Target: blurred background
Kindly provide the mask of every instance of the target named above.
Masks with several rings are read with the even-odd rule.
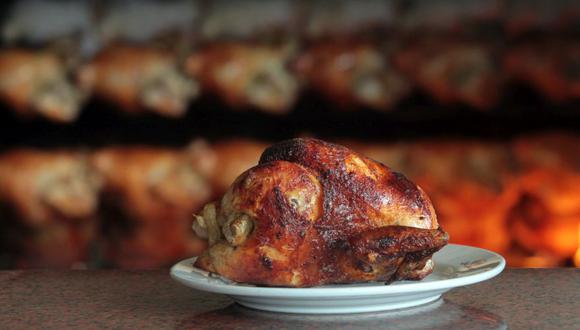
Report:
[[[482,247],[503,254],[511,267],[580,267],[580,3],[576,1],[390,0],[344,1],[257,0],[247,1],[27,1],[2,2],[0,31],[0,268],[166,268],[177,260],[201,253],[205,247],[191,232],[192,215],[207,202],[218,198],[239,174],[256,163],[262,150],[272,142],[299,136],[318,137],[346,145],[408,176],[430,194],[442,226],[451,234],[451,242]]]

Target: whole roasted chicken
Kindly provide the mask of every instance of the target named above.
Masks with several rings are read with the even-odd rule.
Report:
[[[83,92],[75,87],[72,80],[67,77],[67,69],[64,62],[60,60],[56,54],[48,51],[38,51],[23,49],[5,49],[0,52],[0,100],[7,105],[20,116],[27,117],[43,117],[52,121],[64,123],[74,121],[79,115],[81,105],[85,98]]]
[[[117,44],[105,49],[79,71],[79,79],[84,88],[91,91],[97,97],[117,105],[119,109],[127,113],[141,113],[145,111],[150,111],[168,117],[179,117],[184,116],[187,109],[188,102],[197,95],[198,89],[196,83],[179,72],[179,65],[176,56],[170,52],[151,47],[122,44]]]
[[[329,100],[334,102],[344,109],[356,108],[361,106],[381,111],[391,110],[397,103],[409,93],[410,85],[407,80],[392,67],[386,57],[377,46],[367,42],[341,40],[334,42],[319,42],[308,48],[298,59],[295,66],[298,74],[307,84],[310,88],[320,93]]]
[[[8,257],[14,259],[16,267],[33,267],[66,268],[88,262],[91,248],[98,232],[95,219],[99,202],[99,193],[101,186],[101,179],[90,165],[87,156],[81,152],[58,150],[47,151],[32,149],[19,149],[0,154],[0,245],[9,250]]]
[[[105,250],[105,259],[110,262],[123,268],[154,268],[167,265],[188,255],[198,255],[205,247],[205,243],[188,231],[192,213],[197,211],[210,199],[212,192],[207,177],[213,163],[213,154],[205,142],[199,140],[192,143],[190,147],[184,150],[158,147],[111,147],[96,152],[93,156],[93,162],[96,168],[103,177],[104,203],[104,231],[108,241]]]
[[[465,104],[482,111],[492,109],[499,100],[502,81],[499,65],[494,60],[493,47],[480,43],[468,41],[446,40],[440,38],[427,37],[414,41],[397,52],[394,60],[398,68],[404,73],[421,89],[437,101],[444,104]]]
[[[272,286],[306,287],[325,284],[408,279],[419,280],[433,271],[432,255],[447,243],[448,236],[439,226],[430,200],[422,190],[402,175],[392,171],[387,167],[341,146],[314,139],[293,139],[268,147],[262,155],[258,165],[245,172],[237,178],[219,203],[208,204],[196,218],[193,227],[197,235],[208,239],[210,247],[196,262],[196,266],[238,282]]]
[[[550,100],[556,102],[572,101],[580,98],[580,52],[580,45],[579,41],[563,38],[546,38],[520,44],[511,48],[503,58],[504,68],[511,78],[534,88]]]
[[[299,92],[296,80],[287,67],[289,59],[289,50],[284,47],[275,47],[263,44],[259,44],[235,42],[222,42],[209,45],[192,55],[187,59],[186,69],[189,75],[200,81],[202,89],[219,97],[228,105],[237,109],[254,108],[270,114],[283,114],[289,112],[297,97]]]

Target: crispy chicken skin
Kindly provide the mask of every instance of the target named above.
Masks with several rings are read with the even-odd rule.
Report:
[[[390,110],[400,100],[408,94],[410,87],[407,81],[390,65],[388,60],[378,47],[370,43],[362,41],[351,41],[343,40],[339,41],[318,42],[310,47],[297,59],[295,67],[298,74],[312,89],[317,91],[343,108],[348,109],[362,106],[385,111]]]
[[[167,117],[180,117],[185,114],[189,100],[196,96],[198,92],[198,86],[194,81],[184,76],[179,70],[179,66],[176,56],[170,52],[151,47],[123,44],[116,44],[105,49],[79,71],[79,79],[84,88],[91,91],[96,96],[117,105],[122,110],[128,113],[137,113],[145,111],[151,111]]]
[[[287,67],[289,51],[286,47],[276,47],[258,44],[235,42],[223,42],[208,45],[189,57],[186,66],[187,72],[201,82],[202,88],[223,99],[225,103],[235,108],[245,108],[252,107],[268,113],[279,114],[287,113],[296,100],[298,92],[298,85],[295,79]]]
[[[196,262],[196,266],[235,281],[272,286],[304,287],[335,283],[347,283],[371,281],[390,281],[398,279],[421,279],[432,271],[431,255],[447,243],[448,236],[438,225],[434,210],[426,194],[403,176],[374,161],[341,146],[314,139],[293,139],[273,145],[262,154],[259,164],[239,176],[219,203],[207,204],[192,226],[197,234],[208,239],[210,247]]]
[[[80,111],[80,106],[84,98],[83,93],[77,89],[67,77],[67,71],[63,62],[52,52],[20,49],[5,49],[0,52],[0,99],[21,116],[29,117],[40,116],[56,122],[71,122],[76,119]]]

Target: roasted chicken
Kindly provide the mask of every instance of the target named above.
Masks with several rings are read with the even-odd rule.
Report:
[[[176,57],[170,52],[151,47],[127,45],[113,45],[100,53],[88,64],[79,71],[79,79],[84,88],[91,91],[95,96],[118,106],[120,110],[130,113],[138,113],[146,111],[151,111],[167,117],[182,117],[187,110],[188,102],[198,94],[198,86],[194,81],[184,76],[179,70],[179,64]]]
[[[513,181],[513,166],[509,151],[506,147],[497,144],[474,142],[450,142],[438,141],[433,143],[418,143],[411,146],[408,155],[406,173],[427,191],[438,211],[439,222],[443,225],[453,238],[453,243],[472,245],[500,252],[506,251],[510,245],[511,239],[507,226],[510,211],[518,199],[517,188]]]
[[[78,222],[95,214],[98,204],[98,195],[101,184],[101,180],[89,163],[88,158],[81,153],[65,151],[44,151],[29,149],[22,149],[9,152],[0,156],[0,199],[10,204],[13,208],[17,217],[31,227],[41,226],[56,222]]]
[[[249,108],[255,108],[268,113],[279,114],[288,113],[297,97],[298,91],[298,83],[287,67],[289,59],[288,48],[278,47],[248,43],[224,42],[207,46],[190,56],[187,62],[187,72],[200,81],[202,88],[220,98],[228,105],[238,109]]]
[[[305,81],[307,85],[344,109],[350,109],[360,107],[367,107],[372,109],[386,111],[394,107],[398,101],[408,94],[410,87],[406,79],[401,76],[390,63],[386,55],[381,52],[379,48],[371,43],[354,41],[343,41],[318,42],[306,49],[297,60],[295,66],[299,76]]]
[[[513,145],[513,149],[518,161],[520,173],[518,180],[522,193],[522,197],[514,209],[510,220],[510,226],[515,242],[529,253],[541,253],[560,261],[573,255],[579,244],[577,232],[580,220],[580,136],[568,134],[556,134],[552,133],[526,137],[517,139]]]
[[[97,211],[100,180],[96,173],[89,165],[87,157],[80,153],[65,151],[44,151],[28,149],[10,151],[0,156],[0,202],[2,213],[0,223],[3,242],[12,253],[18,267],[50,267],[63,268],[70,267],[78,263],[88,261],[90,247],[97,235],[95,216]]]
[[[198,236],[207,238],[210,248],[194,262],[196,266],[238,282],[272,286],[306,287],[325,284],[376,281],[388,282],[400,279],[422,279],[433,270],[432,255],[447,243],[447,234],[439,227],[434,210],[426,194],[406,178],[383,165],[340,146],[313,139],[293,139],[273,145],[264,151],[258,165],[250,169],[237,178],[220,202],[207,204],[194,221],[193,227]]]
[[[213,155],[210,149],[201,141],[184,150],[147,147],[114,147],[97,151],[93,157],[94,164],[104,178],[104,229],[108,242],[105,253],[107,261],[124,268],[148,268],[165,266],[185,256],[200,253],[205,246],[201,240],[195,238],[188,230],[192,213],[197,211],[211,196],[211,189],[208,179],[209,172],[213,166],[211,162]]]
[[[397,52],[395,56],[395,62],[398,68],[408,76],[420,88],[436,100],[444,104],[466,104],[480,110],[487,110],[496,105],[499,99],[502,81],[500,68],[495,62],[491,48],[482,43],[455,41],[443,41],[439,38],[428,38],[410,43]]]
[[[84,93],[79,90],[67,76],[67,70],[63,62],[53,53],[46,51],[40,51],[21,49],[5,49],[0,52],[0,100],[10,107],[18,114],[24,117],[43,117],[56,122],[70,122],[76,119],[80,111],[80,106],[84,99]]]
[[[580,43],[576,40],[558,40],[557,37],[544,40],[538,40],[513,46],[504,57],[504,69],[512,79],[531,86],[554,102],[565,102],[580,98]]]

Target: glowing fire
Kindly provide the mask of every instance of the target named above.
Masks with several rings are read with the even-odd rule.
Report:
[[[580,268],[580,224],[578,224],[578,247],[574,256],[574,265],[579,268]]]

